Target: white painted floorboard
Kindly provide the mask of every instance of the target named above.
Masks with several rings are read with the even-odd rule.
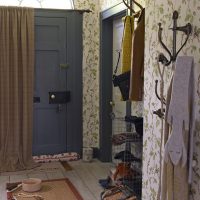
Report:
[[[108,175],[109,170],[112,165],[111,163],[102,163],[96,159],[90,163],[84,162],[80,160],[76,161],[69,162],[73,169],[73,170],[69,171],[65,171],[65,170],[60,163],[52,163],[44,164],[39,168],[33,170],[21,171],[20,172],[2,173],[0,175],[0,200],[6,200],[6,192],[5,187],[6,183],[11,182],[18,182],[26,178],[40,178],[43,180],[54,179],[58,179],[67,177],[74,185],[82,196],[84,200],[100,200],[100,193],[104,190],[98,185],[98,180],[106,178]]]

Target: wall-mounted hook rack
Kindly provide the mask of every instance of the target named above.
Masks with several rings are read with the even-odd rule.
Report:
[[[173,28],[169,28],[173,31],[173,45],[172,54],[171,52],[166,46],[163,42],[162,39],[162,32],[163,30],[162,25],[161,23],[157,24],[159,25],[158,37],[159,41],[164,49],[166,50],[170,58],[169,59],[168,61],[167,57],[163,54],[161,53],[158,58],[161,63],[166,66],[170,65],[170,63],[175,61],[177,57],[177,56],[182,49],[186,44],[192,31],[192,25],[189,23],[184,26],[179,27],[177,26],[178,12],[176,11],[173,12],[173,18],[172,16],[173,22]],[[184,32],[187,36],[185,41],[178,51],[177,50],[176,45],[177,47],[177,31],[179,31]]]

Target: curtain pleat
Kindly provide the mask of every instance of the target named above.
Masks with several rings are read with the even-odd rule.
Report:
[[[31,8],[7,7],[0,7],[0,45],[1,49],[0,54],[0,171],[12,171],[35,168],[38,164],[34,163],[32,157],[32,141],[33,119],[33,90],[34,68],[34,10]]]

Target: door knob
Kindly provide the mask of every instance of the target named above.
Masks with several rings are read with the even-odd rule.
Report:
[[[51,96],[51,99],[55,99],[55,95],[53,93]]]

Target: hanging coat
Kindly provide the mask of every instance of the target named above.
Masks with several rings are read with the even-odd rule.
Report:
[[[141,101],[142,99],[143,94],[144,68],[144,46],[145,26],[145,10],[144,8],[141,12],[141,14],[138,20],[138,23],[133,35],[132,40],[132,49],[131,68],[130,87],[129,95],[129,99],[133,101]]]

